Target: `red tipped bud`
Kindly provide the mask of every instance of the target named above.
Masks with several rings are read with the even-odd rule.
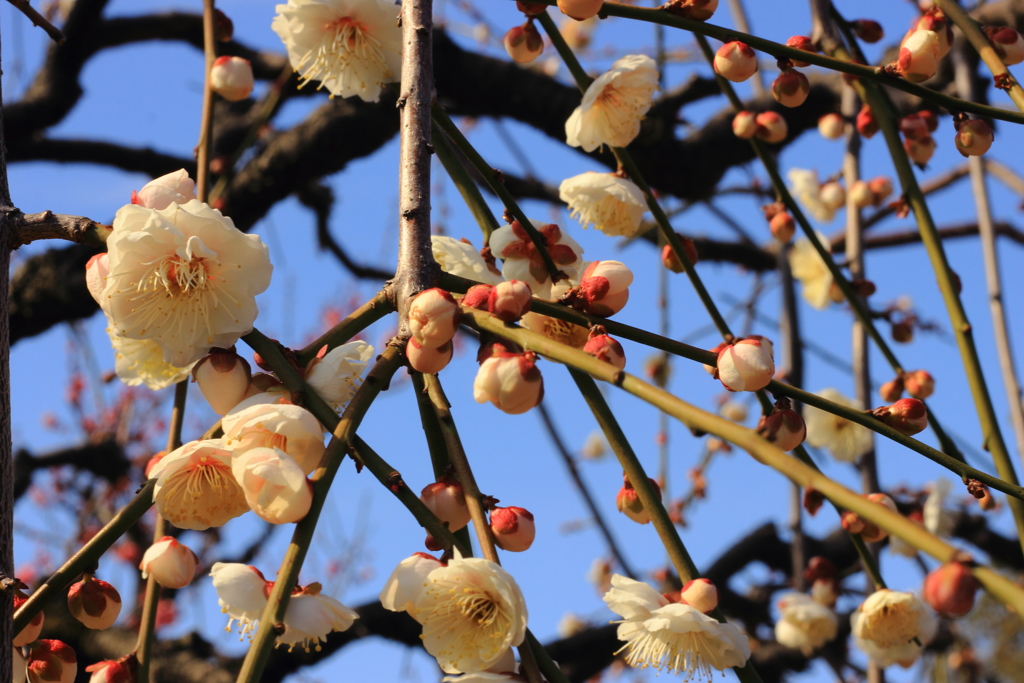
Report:
[[[677,0],[665,6],[672,13],[690,19],[697,21],[707,21],[715,12],[719,4],[719,0]]]
[[[929,137],[938,127],[938,120],[933,112],[927,110],[924,110],[905,116],[900,120],[900,129],[905,137],[913,139],[921,139]]]
[[[26,662],[27,676],[29,683],[73,683],[77,673],[77,658],[73,649],[66,644],[58,640],[38,640],[32,645],[29,656]]]
[[[958,122],[955,138],[955,145],[957,149],[964,157],[971,156],[981,156],[989,150],[994,140],[994,134],[990,126],[984,121],[980,119],[969,119]]]
[[[762,389],[770,383],[775,371],[772,343],[765,338],[755,335],[747,338],[738,340],[722,349],[719,353],[713,376],[721,381],[729,391],[756,391]]]
[[[925,406],[920,400],[913,398],[903,398],[890,405],[877,408],[872,412],[875,417],[905,435],[912,436],[924,430],[928,426],[927,412]]]
[[[569,17],[578,21],[583,21],[597,15],[603,4],[603,0],[558,0],[557,5],[561,12]]]
[[[938,7],[933,6],[919,19],[914,28],[918,31],[929,31],[936,34],[939,58],[945,57],[951,48],[954,37],[952,23]],[[915,31],[913,29],[904,40],[904,44]]]
[[[244,100],[251,94],[254,86],[254,77],[250,61],[243,58],[234,56],[221,56],[215,60],[210,72],[210,84],[213,91],[228,101],[233,102]]]
[[[449,530],[455,532],[467,526],[471,518],[461,483],[445,478],[440,481],[428,485],[421,492],[420,499],[441,521],[447,523]]]
[[[44,613],[40,611],[21,632],[15,635],[12,643],[13,647],[20,648],[38,639],[44,622]],[[14,597],[14,609],[15,613],[27,599],[16,594]]]
[[[480,310],[488,311],[488,302],[491,294],[495,286],[488,284],[479,284],[469,288],[461,300],[463,305]]]
[[[157,542],[153,543],[143,556],[140,566],[143,579],[152,575],[158,584],[166,588],[181,589],[188,585],[194,578],[198,563],[198,559],[193,551],[185,545],[170,536],[165,536]]]
[[[902,396],[905,388],[903,377],[896,377],[896,378],[883,384],[879,390],[880,395],[883,400],[891,403],[899,400]]]
[[[412,369],[423,374],[435,374],[443,370],[452,359],[454,350],[453,344],[450,340],[438,348],[430,348],[422,345],[411,337],[406,347],[406,356]]]
[[[527,351],[520,354],[501,351],[495,351],[482,362],[474,382],[474,399],[479,403],[490,402],[504,412],[511,414],[520,414],[526,412],[540,403],[543,397],[543,380],[540,372],[535,363],[536,354]]]
[[[737,41],[726,42],[717,52],[713,62],[713,67],[716,73],[733,82],[742,82],[748,80],[758,70],[757,55],[747,44]]]
[[[779,401],[771,414],[762,416],[757,428],[759,434],[782,450],[787,451],[793,450],[803,442],[806,436],[806,426],[804,420],[797,412],[793,410],[789,401]]]
[[[197,383],[204,397],[217,414],[224,415],[244,399],[252,378],[251,368],[246,360],[237,354],[234,348],[224,349],[214,347],[210,349],[210,354],[197,362],[192,371],[193,380]]]
[[[912,161],[919,166],[924,166],[929,162],[933,155],[937,146],[935,140],[930,135],[919,139],[907,138],[904,142],[904,146],[905,150]]]
[[[597,334],[591,336],[583,349],[587,353],[614,366],[619,370],[623,370],[625,366],[626,362],[623,348],[619,342],[606,334]]]
[[[914,337],[913,327],[910,323],[903,321],[891,325],[891,334],[894,341],[901,343],[909,343]]]
[[[856,208],[861,209],[874,205],[874,195],[867,181],[861,180],[857,180],[851,186],[849,192],[849,200]]]
[[[909,373],[905,373],[903,377],[904,386],[908,394],[916,399],[926,399],[934,393],[935,383],[934,379],[926,370],[918,370]]]
[[[542,39],[531,18],[522,25],[511,28],[505,35],[503,40],[504,46],[510,58],[517,63],[528,63],[533,61],[543,52],[544,46]]]
[[[528,2],[521,0],[516,0],[516,5],[518,10],[528,16],[536,16],[545,12],[548,6],[542,3]]]
[[[521,552],[527,550],[533,543],[536,532],[533,514],[523,508],[511,506],[506,508],[496,507],[490,511],[490,526],[497,544],[500,548],[512,552]]]
[[[100,630],[106,629],[113,625],[121,610],[122,602],[118,593],[112,585],[104,581],[93,578],[87,575],[84,579],[71,586],[68,593],[68,607],[72,615],[88,628]]]
[[[804,103],[809,93],[810,87],[807,77],[802,73],[793,69],[783,69],[772,85],[772,93],[776,100],[781,104],[787,107],[797,107]]]
[[[940,58],[940,47],[938,35],[934,32],[929,30],[918,30],[912,32],[903,41],[896,64],[896,71],[911,83],[920,83],[932,77],[937,71]]]
[[[831,579],[835,577],[837,572],[835,564],[827,558],[822,556],[814,556],[808,562],[804,572],[805,581],[812,582],[821,579]]]
[[[791,215],[787,211],[782,211],[773,216],[769,223],[770,230],[774,238],[779,242],[784,244],[789,242],[794,236],[796,227],[795,222]]]
[[[863,19],[850,22],[850,26],[856,36],[861,40],[867,43],[871,44],[879,42],[884,36],[884,31],[881,25],[877,21]]]
[[[944,616],[955,618],[964,616],[972,609],[979,583],[967,566],[959,562],[951,562],[942,565],[927,575],[924,583],[923,598],[931,607]]]
[[[626,305],[629,295],[628,287],[633,282],[633,274],[625,264],[615,260],[593,261],[585,270],[579,286],[580,299],[584,310],[592,314],[604,317],[608,317],[617,313]]]
[[[685,266],[679,258],[670,244],[665,244],[662,249],[662,262],[665,267],[673,272],[678,273],[685,272]],[[695,264],[699,261],[699,257],[696,246],[693,240],[677,233],[676,234],[683,246],[687,258],[691,264]]]
[[[811,39],[805,36],[791,36],[786,43],[787,46],[811,53],[817,54],[818,52]],[[810,66],[810,62],[799,61],[795,58],[789,58],[794,67],[805,67]]]
[[[984,31],[997,54],[1006,66],[1015,65],[1024,61],[1024,39],[1019,32],[1010,27],[984,27]]]
[[[635,522],[642,524],[648,524],[651,520],[649,511],[645,509],[636,491],[630,481],[624,477],[624,484],[618,493],[616,499],[616,505],[618,510]],[[654,479],[649,479],[658,496],[660,496],[660,487]]]
[[[856,117],[855,125],[858,132],[864,138],[871,138],[879,129],[879,124],[872,111],[869,105],[863,104]]]
[[[137,679],[138,661],[134,652],[115,660],[108,660],[95,663],[85,668],[85,671],[92,673],[89,683],[135,683]]]
[[[442,346],[453,338],[458,328],[460,315],[458,305],[449,293],[439,288],[432,288],[419,293],[412,302],[409,311],[409,328],[413,339],[423,346],[434,349]]]
[[[680,602],[688,605],[705,614],[712,612],[718,605],[718,592],[716,587],[709,579],[699,578],[685,582],[680,592]]]
[[[785,119],[777,113],[773,111],[759,113],[756,118],[757,128],[756,136],[760,139],[772,144],[776,144],[785,140],[788,135],[788,125]]]
[[[879,206],[892,194],[893,190],[892,181],[886,177],[877,177],[868,182],[874,198],[874,205]]]
[[[839,139],[844,134],[845,128],[845,121],[838,113],[831,113],[819,118],[818,125],[819,133],[825,138],[831,140]]]
[[[758,129],[757,120],[757,116],[751,112],[747,111],[741,111],[734,116],[732,123],[732,130],[737,137],[744,139],[749,139],[755,136]]]
[[[513,322],[520,319],[525,313],[529,312],[532,301],[532,291],[527,283],[515,280],[511,280],[495,285],[489,293],[487,304],[487,310],[496,317],[505,322]]]

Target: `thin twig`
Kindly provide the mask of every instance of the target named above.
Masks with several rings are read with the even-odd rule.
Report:
[[[212,145],[214,96],[211,80],[211,72],[216,56],[216,44],[214,22],[214,8],[215,0],[203,0],[203,19],[204,55],[205,63],[203,97],[199,141],[197,147],[196,195],[198,200],[205,202],[208,195],[210,150]]]
[[[377,293],[374,297],[351,313],[325,333],[296,353],[299,364],[303,366],[316,355],[325,345],[328,351],[347,342],[358,333],[394,311],[386,293],[382,291]]]
[[[31,21],[33,25],[41,28],[47,33],[49,37],[59,45],[65,43],[66,39],[63,33],[52,24],[49,20],[30,5],[28,0],[8,0],[8,2],[25,15]]]

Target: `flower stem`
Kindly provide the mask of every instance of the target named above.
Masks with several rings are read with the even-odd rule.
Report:
[[[203,0],[203,42],[205,63],[203,97],[199,140],[197,150],[196,195],[198,200],[202,202],[207,200],[210,152],[212,141],[213,125],[214,94],[212,89],[211,76],[212,67],[216,57],[216,46],[214,22],[214,10],[215,0]]]
[[[501,226],[488,207],[479,189],[468,172],[444,131],[440,127],[435,120],[432,127],[434,149],[439,159],[464,200],[482,231],[485,245],[489,242],[490,235]]]
[[[372,299],[358,308],[322,335],[302,349],[296,352],[299,365],[304,367],[308,362],[316,356],[320,349],[326,346],[328,351],[347,342],[358,333],[394,311],[386,292],[380,291]]]
[[[140,622],[140,627],[135,650],[138,663],[137,679],[138,683],[149,683],[153,645],[161,586],[157,583],[155,577],[150,575],[147,580],[143,602],[143,607]],[[157,512],[153,535],[153,544],[164,536],[165,532],[166,520]]]

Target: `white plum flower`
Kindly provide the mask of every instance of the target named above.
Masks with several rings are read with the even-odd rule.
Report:
[[[502,274],[506,280],[517,280],[527,283],[536,298],[550,299],[552,292],[551,277],[540,253],[533,241],[517,219],[492,233],[489,243],[493,256],[504,259]],[[546,249],[556,267],[564,271],[572,279],[578,278],[583,266],[583,248],[556,224],[546,224],[531,219],[531,223],[539,233]]]
[[[259,517],[273,524],[296,523],[307,515],[312,502],[312,488],[301,467],[285,452],[277,448],[258,447],[250,449],[232,459],[232,473],[241,487],[248,505]]]
[[[192,550],[172,537],[166,535],[158,541],[152,544],[145,552],[139,567],[142,571],[142,578],[146,580],[151,574],[161,586],[176,589],[183,588],[189,584],[195,576],[198,559]]]
[[[220,440],[191,441],[159,459],[148,475],[157,482],[154,491],[154,501],[159,513],[175,526],[182,529],[202,530],[221,526],[231,519],[239,516],[250,510],[242,490],[232,474],[231,465],[232,454]]]
[[[671,602],[647,584],[617,574],[611,577],[611,588],[603,597],[612,611],[623,617],[619,623],[617,635],[626,644],[620,649],[627,650],[626,662],[635,668],[653,667],[672,675],[684,673],[684,680],[689,680],[696,676],[711,678],[713,669],[721,671],[732,667],[743,666],[751,654],[748,638],[733,624],[722,623],[689,605]]]
[[[321,587],[319,583],[313,583],[302,588],[290,597],[283,621],[284,630],[277,639],[278,643],[288,645],[290,652],[296,645],[308,652],[311,643],[316,651],[321,651],[320,641],[325,641],[328,634],[335,631],[346,631],[359,617],[358,613],[344,605],[333,597],[320,593]]]
[[[444,272],[457,276],[492,285],[500,283],[504,281],[503,277],[491,269],[475,247],[468,242],[445,236],[433,235],[431,239],[432,252],[435,260]]]
[[[235,621],[239,621],[239,630],[242,637],[255,630],[267,603],[270,586],[261,572],[254,567],[238,563],[225,563],[217,562],[212,566],[210,574],[218,597],[218,602],[222,612],[229,615],[229,621],[225,629],[230,632]]]
[[[790,183],[790,191],[799,201],[803,208],[807,211],[817,220],[821,222],[830,222],[834,217],[837,208],[834,203],[826,202],[822,196],[822,186],[819,181],[817,172],[813,170],[794,168],[787,173]]]
[[[172,204],[164,209],[149,209],[136,205],[126,205],[117,212],[108,240],[109,272],[99,302],[117,336],[140,340],[151,339],[163,348],[165,361],[177,367],[185,367],[207,355],[212,347],[229,348],[244,334],[251,330],[258,312],[255,297],[269,286],[272,270],[268,250],[258,237],[240,232],[222,213],[195,199],[184,204]]]
[[[374,346],[362,341],[354,341],[338,346],[322,356],[319,354],[306,365],[306,381],[317,393],[322,398],[336,410],[343,408],[351,399],[362,382],[361,378],[374,354]]]
[[[781,595],[777,603],[781,614],[775,625],[775,636],[777,641],[784,646],[800,650],[804,655],[809,657],[816,650],[836,637],[838,629],[838,618],[834,611],[820,604],[807,594],[794,592],[788,592]]]
[[[143,384],[150,389],[156,391],[170,386],[188,378],[191,371],[191,365],[183,368],[176,367],[165,361],[163,348],[153,340],[137,340],[118,336],[108,326],[107,331],[115,355],[115,372],[120,380],[127,386],[136,386]]]
[[[816,448],[825,448],[838,460],[846,462],[854,462],[873,448],[872,430],[832,413],[807,405],[804,409],[804,418],[807,429],[807,443]],[[856,410],[863,409],[858,403],[832,388],[827,388],[817,393],[820,397]]]
[[[801,294],[805,301],[814,308],[821,310],[828,308],[833,301],[832,294],[834,279],[827,265],[812,244],[809,239],[799,239],[794,243],[789,255],[790,268],[794,278],[800,281],[802,287]],[[828,243],[823,235],[817,234],[823,245]]]
[[[271,27],[285,44],[292,67],[300,74],[300,88],[311,81],[319,81],[318,89],[325,88],[331,95],[344,97],[357,96],[368,102],[377,102],[384,84],[401,80],[402,32],[396,20],[400,12],[399,6],[387,0],[288,0],[287,4],[278,4]]]
[[[587,172],[562,181],[559,190],[559,198],[567,204],[573,218],[579,221],[584,228],[592,225],[608,236],[634,237],[638,233],[644,213],[647,209],[643,194],[634,182],[610,173]]]
[[[306,475],[317,467],[324,452],[323,428],[311,412],[304,408],[290,403],[274,402],[276,393],[262,393],[251,397],[238,404],[222,418],[224,447],[231,450],[236,456],[252,448],[269,447],[277,448],[288,454]]]
[[[439,560],[425,553],[418,552],[400,562],[389,577],[381,591],[379,597],[383,607],[391,611],[405,611],[416,619],[415,605],[426,578],[433,570],[443,566]]]
[[[906,668],[913,664],[936,633],[938,620],[933,612],[917,597],[910,593],[881,589],[869,596],[851,616],[852,635],[855,644],[878,666],[884,667],[897,663]]]
[[[582,101],[565,124],[567,143],[573,147],[580,147],[588,153],[604,145],[615,147],[625,147],[636,138],[640,131],[641,122],[651,106],[654,92],[658,89],[658,71],[654,59],[644,55],[627,55],[614,62],[611,69],[594,80],[584,93]]]
[[[196,199],[194,181],[190,179],[185,169],[181,169],[154,179],[148,183],[140,191],[132,191],[131,204],[153,209],[164,209],[173,204],[183,204]]]

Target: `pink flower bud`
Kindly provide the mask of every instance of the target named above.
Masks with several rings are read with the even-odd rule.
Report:
[[[194,183],[188,176],[186,170],[182,169],[157,178],[149,182],[140,190],[132,193],[131,203],[146,208],[162,210],[175,203],[182,204],[196,198],[194,191]]]
[[[212,90],[228,101],[233,102],[240,101],[250,96],[254,86],[254,79],[251,64],[248,60],[235,56],[221,56],[214,61],[210,74],[210,82]]]
[[[770,230],[774,238],[779,242],[784,244],[789,242],[794,236],[796,227],[795,222],[791,215],[787,211],[782,211],[773,216],[769,223]]]
[[[458,328],[460,315],[458,305],[449,293],[439,288],[433,288],[422,292],[415,297],[409,309],[409,327],[413,338],[424,347],[435,349],[445,344],[453,338]]]
[[[871,44],[879,42],[884,36],[884,31],[881,25],[876,21],[864,19],[850,21],[850,26],[856,36],[861,40],[867,43]]]
[[[544,48],[543,41],[532,20],[528,20],[521,26],[512,27],[505,35],[503,41],[506,50],[510,58],[517,63],[528,63],[533,61],[542,53]]]
[[[496,507],[490,511],[490,526],[497,544],[500,548],[512,552],[521,552],[527,550],[533,543],[536,532],[533,514],[523,508],[510,506],[510,507]]]
[[[927,412],[925,406],[920,400],[913,398],[905,398],[897,401],[891,405],[877,408],[872,412],[875,417],[905,435],[912,436],[924,430],[928,426]]]
[[[58,640],[39,640],[32,644],[26,667],[29,683],[73,683],[77,673],[77,658],[73,649],[66,644]]]
[[[718,605],[718,592],[716,586],[707,578],[698,578],[686,582],[680,592],[680,602],[690,606],[705,614],[712,612]]]
[[[888,537],[888,532],[873,523],[868,521],[851,511],[845,511],[842,516],[842,527],[850,533],[856,533],[861,535],[865,541],[871,543],[880,541]],[[884,506],[894,512],[899,512],[894,502],[888,495],[881,493],[873,493],[864,497],[869,500]]]
[[[111,660],[101,661],[86,667],[84,671],[92,673],[89,683],[135,683],[137,678],[138,662],[135,652],[133,652],[117,660]]]
[[[940,59],[948,54],[951,48],[954,37],[952,23],[938,7],[931,7],[918,21],[914,27],[919,31],[930,31],[936,34],[938,46],[938,55]],[[903,38],[906,43],[907,38]]]
[[[713,63],[713,67],[716,73],[733,82],[742,82],[748,80],[758,70],[757,55],[747,44],[737,41],[725,42],[716,54]]]
[[[603,0],[558,0],[557,5],[561,12],[569,17],[578,21],[583,21],[597,15],[603,4]]]
[[[904,148],[911,160],[916,164],[920,166],[926,165],[933,155],[937,145],[934,139],[930,136],[926,136],[918,139],[908,138],[904,141]]]
[[[845,128],[845,122],[839,114],[835,113],[831,113],[819,118],[818,125],[819,133],[825,138],[831,140],[839,139],[844,134]]]
[[[1006,66],[1015,65],[1024,61],[1024,39],[1019,32],[1010,27],[995,28],[991,27],[985,27],[985,33],[997,54]]]
[[[777,113],[773,111],[759,113],[756,118],[757,126],[757,137],[769,143],[773,144],[781,142],[786,139],[788,132],[788,125],[785,119]]]
[[[543,380],[540,372],[535,363],[536,353],[524,352],[520,354],[498,351],[481,363],[474,382],[474,399],[479,403],[490,402],[502,411],[511,414],[519,414],[524,413],[539,404],[543,397]]]
[[[247,361],[236,353],[234,349],[223,349],[214,347],[210,349],[210,354],[197,362],[192,371],[193,380],[197,383],[204,397],[216,413],[223,416],[243,400],[251,382],[251,369]]]
[[[937,71],[940,58],[939,45],[939,38],[935,32],[928,30],[918,30],[911,33],[904,41],[899,53],[896,65],[898,73],[911,83],[920,83],[932,77]]]
[[[40,611],[21,632],[15,635],[12,642],[13,647],[20,648],[38,639],[44,622],[44,613]],[[16,595],[14,597],[14,611],[16,612],[27,599],[27,598]]]
[[[662,249],[662,262],[665,267],[673,272],[678,273],[685,272],[685,266],[680,258],[678,258],[674,250],[670,244],[665,244]],[[695,244],[693,240],[678,233],[676,234],[683,246],[686,256],[691,264],[696,264],[699,260],[699,255]]]
[[[756,115],[748,111],[741,111],[734,116],[732,123],[732,128],[735,135],[742,139],[750,139],[757,133],[758,125],[757,127]]]
[[[88,628],[100,630],[106,629],[113,625],[121,610],[122,602],[118,593],[112,585],[104,581],[96,579],[87,574],[84,579],[72,585],[68,593],[68,608],[72,615]]]
[[[805,36],[791,36],[785,44],[789,47],[805,51],[811,53],[817,54],[818,52],[811,39]],[[794,67],[805,67],[810,66],[810,62],[800,61],[795,58],[789,58]]]
[[[926,370],[918,370],[911,372],[905,373],[902,379],[907,392],[911,396],[916,399],[926,399],[934,393],[935,383],[934,379]]]
[[[443,478],[442,480],[428,485],[421,492],[420,499],[441,521],[447,524],[450,531],[455,532],[467,526],[471,518],[463,490],[459,482],[453,479]]]
[[[936,130],[938,125],[938,120],[933,112],[926,110],[921,111],[904,116],[900,121],[900,130],[907,138],[918,139],[922,139],[930,136],[930,134]]]
[[[879,390],[879,394],[884,401],[892,403],[898,400],[902,397],[904,389],[904,381],[902,377],[896,377],[896,378],[883,384]]]
[[[614,366],[619,370],[623,370],[625,366],[626,362],[623,348],[619,342],[606,334],[598,334],[590,337],[583,350],[587,353]]]
[[[879,206],[893,193],[893,186],[891,180],[886,177],[877,177],[868,182],[874,198],[874,205]]]
[[[453,357],[454,347],[451,340],[437,348],[429,348],[421,345],[414,338],[410,338],[406,348],[406,356],[413,370],[425,374],[436,374],[445,368]]]
[[[836,580],[832,578],[826,579],[815,579],[812,585],[810,593],[813,600],[819,604],[829,607],[834,607],[838,598]]]
[[[188,585],[194,578],[199,559],[192,550],[172,537],[165,536],[150,546],[145,553],[139,566],[144,579],[151,575],[163,587],[174,589],[181,589]]]
[[[669,5],[669,11],[685,18],[700,21],[705,21],[713,15],[719,5],[719,0],[680,0]]]
[[[869,139],[879,130],[879,124],[872,111],[869,105],[863,104],[856,118],[855,125],[858,132],[862,137]]]
[[[990,126],[984,121],[980,119],[969,119],[958,123],[957,131],[955,137],[955,145],[957,149],[964,157],[971,156],[981,156],[989,150],[994,140],[994,134]]]
[[[491,294],[494,290],[494,286],[489,284],[475,285],[468,290],[461,300],[463,305],[476,309],[486,311],[488,310],[488,304]]]
[[[98,303],[101,303],[101,294],[106,285],[106,279],[109,273],[109,255],[106,252],[92,256],[86,264],[86,281],[87,287],[94,300]]]
[[[804,74],[794,69],[783,69],[772,85],[772,93],[776,100],[781,104],[787,107],[796,107],[801,105],[807,98],[810,88],[809,82]]]
[[[624,484],[618,493],[616,499],[616,505],[618,510],[627,516],[631,520],[640,524],[647,524],[651,521],[650,512],[646,510],[639,497],[628,478],[624,477]],[[660,487],[654,479],[648,479],[659,496],[660,496]]]
[[[764,388],[770,383],[775,371],[771,342],[762,337],[752,336],[745,339],[741,339],[721,350],[718,357],[714,377],[720,380],[729,391],[756,391]]]
[[[784,451],[791,451],[802,443],[806,436],[806,426],[802,417],[795,411],[791,407],[788,401],[781,407],[777,404],[776,408],[772,413],[762,416],[757,427],[758,433]]]
[[[858,180],[853,183],[850,188],[849,199],[856,208],[865,208],[874,205],[874,195],[871,190],[869,185],[866,181]]]
[[[829,209],[833,210],[837,210],[843,207],[846,202],[846,192],[842,185],[836,181],[829,181],[821,185],[819,193],[819,201]]]
[[[512,280],[496,284],[488,295],[488,311],[496,317],[505,322],[513,322],[518,320],[530,310],[532,301],[532,291],[527,283],[516,280]]]
[[[608,317],[617,313],[626,305],[629,295],[628,288],[633,279],[633,274],[625,264],[615,260],[593,261],[585,270],[579,286],[584,310],[592,314],[604,317]]]
[[[956,618],[966,615],[973,607],[979,583],[967,566],[960,562],[950,562],[940,566],[926,576],[923,589],[923,598],[933,609],[947,617]]]

